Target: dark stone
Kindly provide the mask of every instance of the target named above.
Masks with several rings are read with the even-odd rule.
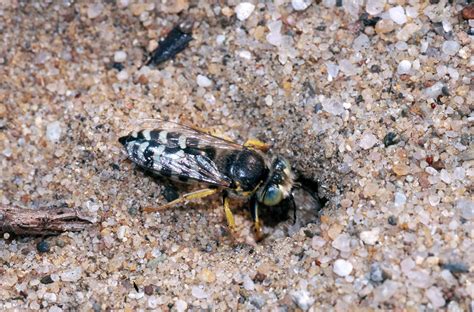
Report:
[[[388,223],[393,226],[397,225],[397,218],[394,216],[392,215],[388,217]]]
[[[51,277],[50,275],[48,275],[44,276],[43,278],[41,278],[40,282],[43,284],[50,284],[54,282]]]
[[[393,132],[388,132],[385,136],[383,140],[385,147],[387,147],[391,145],[397,144],[400,141],[397,138],[397,134]]]
[[[41,253],[49,252],[50,251],[50,247],[48,242],[44,240],[43,240],[39,242],[36,247],[37,247],[37,250]]]

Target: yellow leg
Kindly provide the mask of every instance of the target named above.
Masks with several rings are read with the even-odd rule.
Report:
[[[220,191],[217,189],[203,189],[197,191],[185,194],[179,198],[159,207],[148,207],[144,208],[145,213],[146,212],[152,212],[161,211],[169,208],[177,204],[187,201],[206,197],[214,194]]]
[[[224,209],[228,226],[232,233],[236,232],[235,231],[235,224],[234,217],[230,208],[229,201],[228,197],[224,194],[223,205],[224,205]]]
[[[252,139],[248,139],[244,144],[245,147],[253,148],[256,149],[266,152],[269,150],[270,146],[267,144],[257,139],[253,138]]]
[[[255,237],[257,242],[262,240],[264,237],[264,235],[262,227],[263,226],[262,222],[259,218],[258,211],[258,203],[256,200],[253,204],[252,211],[251,210],[254,223]]]

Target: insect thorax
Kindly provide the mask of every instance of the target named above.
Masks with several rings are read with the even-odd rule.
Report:
[[[262,156],[255,151],[247,149],[241,150],[231,150],[227,153],[218,156],[216,160],[216,164],[222,173],[228,176],[232,181],[232,188],[246,192],[255,190],[255,188],[267,178],[269,171]]]

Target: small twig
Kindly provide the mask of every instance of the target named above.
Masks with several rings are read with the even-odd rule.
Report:
[[[48,209],[27,209],[12,207],[6,207],[0,206],[0,233],[10,233],[18,235],[53,235],[68,231],[80,231],[94,222],[84,216],[81,216],[78,212],[73,209],[64,208]]]

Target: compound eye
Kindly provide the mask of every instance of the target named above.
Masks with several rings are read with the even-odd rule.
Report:
[[[273,206],[278,204],[282,201],[283,197],[283,193],[277,186],[273,185],[266,190],[263,200],[263,204],[267,206]]]

